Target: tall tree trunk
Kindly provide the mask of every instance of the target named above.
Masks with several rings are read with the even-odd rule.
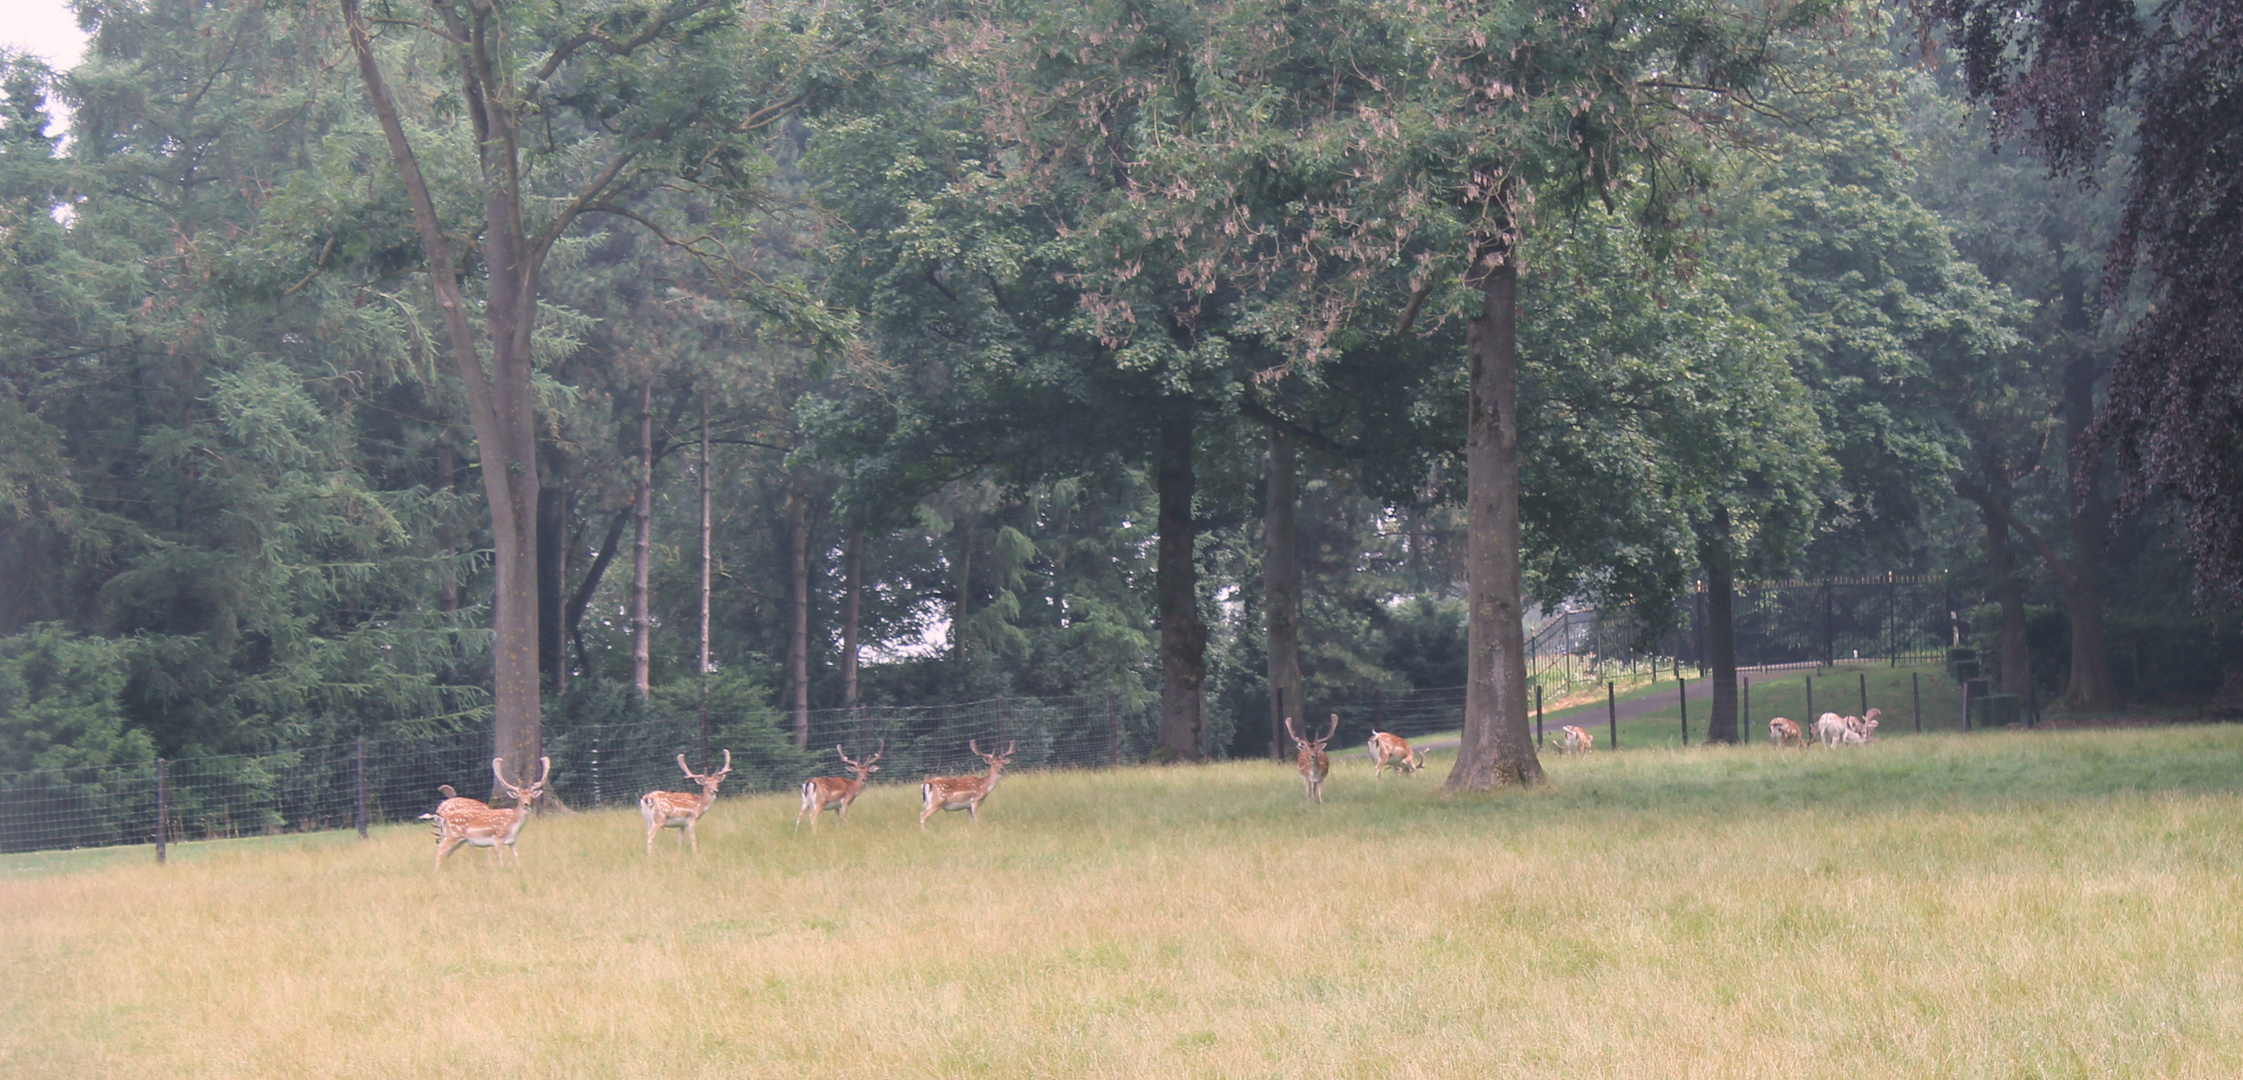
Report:
[[[2001,655],[1998,688],[2000,692],[2024,695],[2028,691],[2031,672],[2024,599],[2024,584],[2017,572],[2015,552],[2011,542],[2007,525],[1999,515],[1981,507],[1981,519],[1985,529],[1988,564],[1993,577],[1993,595],[2000,610]]]
[[[709,678],[711,667],[712,519],[711,490],[711,453],[707,392],[704,387],[699,393],[698,485],[699,541],[697,679],[702,764],[705,771],[709,766],[711,724],[709,705]]]
[[[2075,460],[2070,470],[2073,511],[2069,523],[2071,573],[2065,581],[2065,599],[2071,626],[2071,671],[2065,704],[2078,709],[2106,708],[2119,701],[2110,670],[2104,631],[2102,565],[2110,512],[2100,486],[2101,458],[2092,460]],[[2085,356],[2069,363],[2065,375],[2065,409],[2068,447],[2081,447],[2094,413],[2093,388],[2101,366]]]
[[[460,602],[460,591],[456,558],[457,554],[458,538],[452,525],[447,520],[437,528],[437,540],[444,557],[439,586],[440,610],[446,613],[457,612]],[[439,448],[437,487],[448,495],[456,489],[456,452],[447,440]]]
[[[565,692],[567,659],[565,632],[565,616],[567,573],[567,532],[570,496],[565,480],[565,463],[555,455],[547,455],[546,467],[549,475],[539,488],[537,531],[538,566],[539,666],[551,690],[557,694]]]
[[[1734,630],[1734,557],[1730,516],[1725,505],[1715,504],[1710,525],[1700,537],[1700,558],[1705,577],[1705,636],[1712,683],[1711,707],[1706,736],[1709,742],[1735,743],[1738,739],[1738,693]]]
[[[808,478],[799,468],[790,474],[787,510],[791,553],[792,615],[788,643],[787,673],[794,747],[805,750],[808,745],[808,663],[810,564],[809,553],[811,536],[809,507],[810,495]]]
[[[1296,473],[1298,453],[1291,437],[1277,424],[1268,425],[1268,465],[1265,528],[1267,551],[1265,562],[1265,596],[1267,681],[1270,695],[1270,749],[1273,756],[1283,760],[1290,748],[1283,724],[1290,716],[1303,726],[1310,722],[1304,711],[1299,644],[1299,606],[1301,582],[1296,521],[1298,498]]]
[[[862,556],[865,537],[861,530],[852,530],[847,537],[844,556],[844,585],[842,609],[842,695],[844,708],[853,709],[859,704],[858,672],[860,657],[860,622],[862,587]]]
[[[1205,675],[1206,629],[1198,611],[1195,555],[1197,523],[1192,514],[1197,481],[1194,468],[1195,404],[1187,398],[1173,398],[1163,403],[1160,423],[1157,471],[1158,527],[1156,578],[1162,671],[1162,711],[1159,744],[1182,760],[1199,760],[1203,755],[1203,725],[1201,693]]]
[[[642,377],[639,396],[638,462],[633,505],[634,527],[633,571],[631,599],[631,619],[633,688],[639,700],[644,703],[651,695],[651,623],[650,598],[653,438],[652,377]]]
[[[1470,389],[1467,447],[1467,536],[1468,680],[1459,755],[1445,786],[1451,791],[1482,791],[1513,784],[1531,785],[1544,777],[1530,734],[1522,616],[1517,409],[1518,362],[1516,332],[1518,273],[1512,253],[1502,249],[1500,266],[1473,268],[1483,292],[1483,309],[1466,328]]]

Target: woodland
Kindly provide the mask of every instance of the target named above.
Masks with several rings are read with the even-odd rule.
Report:
[[[89,54],[70,71],[0,55],[0,772],[255,752],[351,739],[490,730],[495,754],[528,763],[552,730],[630,716],[715,714],[731,746],[799,752],[812,708],[1104,694],[1156,706],[1161,760],[1270,755],[1299,703],[1342,688],[1468,688],[1453,789],[1536,783],[1522,643],[1528,622],[1562,606],[1626,606],[1662,628],[1705,597],[1713,740],[1737,739],[1736,660],[1721,630],[1740,581],[1946,572],[1996,686],[2078,712],[2225,701],[2243,690],[2243,227],[2243,2],[1686,0],[80,0]],[[2159,683],[2113,674],[2144,651],[2190,658]]]

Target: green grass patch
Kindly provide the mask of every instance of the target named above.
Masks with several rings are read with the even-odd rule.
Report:
[[[1446,754],[1428,775],[1372,781],[1366,763],[1341,762],[1315,807],[1287,767],[1267,763],[1010,776],[973,828],[961,813],[916,828],[916,790],[901,785],[869,791],[845,825],[792,835],[790,799],[726,798],[703,824],[698,859],[665,837],[649,859],[635,812],[546,817],[525,829],[521,871],[464,850],[438,873],[425,828],[379,829],[371,840],[207,845],[165,867],[120,858],[0,881],[0,1075],[544,1077],[1485,1077],[2227,1077],[2243,1074],[2243,918],[2232,899],[2243,868],[2243,727],[2188,726],[2147,730],[1926,736],[1837,751],[1723,747],[1554,759],[1544,788],[1475,798],[1440,794]]]

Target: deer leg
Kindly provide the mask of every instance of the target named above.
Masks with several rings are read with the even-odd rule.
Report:
[[[456,837],[445,836],[439,838],[436,850],[435,861],[435,868],[440,870],[448,853],[459,845],[460,839]]]
[[[685,837],[690,843],[693,854],[697,856],[698,850],[696,827],[696,819],[689,819],[684,828]]]

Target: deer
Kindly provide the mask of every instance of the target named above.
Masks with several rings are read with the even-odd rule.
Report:
[[[1771,746],[1779,748],[1788,745],[1805,748],[1804,736],[1797,722],[1781,717],[1773,717],[1769,723],[1769,742]]]
[[[455,796],[447,799],[433,815],[437,823],[436,868],[440,870],[447,855],[463,843],[476,847],[500,848],[501,863],[510,852],[516,865],[521,865],[515,839],[531,813],[531,805],[543,793],[550,774],[550,757],[541,758],[541,776],[526,787],[519,787],[507,780],[503,771],[503,757],[492,760],[492,771],[497,782],[516,802],[511,809],[496,809],[476,800]]]
[[[1826,712],[1817,719],[1813,727],[1815,736],[1820,744],[1826,748],[1833,748],[1843,742],[1849,727],[1845,719],[1835,712]]]
[[[952,811],[966,809],[974,823],[978,826],[978,806],[997,786],[1003,767],[1012,760],[1017,742],[1013,741],[1001,755],[979,752],[977,741],[969,740],[969,749],[988,764],[988,774],[978,777],[929,777],[922,784],[923,808],[919,822],[924,830],[928,820],[939,810]]]
[[[1844,718],[1846,729],[1841,738],[1841,742],[1848,745],[1865,745],[1874,738],[1874,733],[1879,725],[1880,709],[1871,708],[1864,717],[1849,716]]]
[[[1562,740],[1557,744],[1561,755],[1571,756],[1589,753],[1593,748],[1593,735],[1585,729],[1578,726],[1569,725],[1562,728]]]
[[[1378,778],[1390,762],[1407,775],[1414,775],[1423,765],[1423,752],[1412,747],[1403,737],[1385,732],[1373,731],[1368,742],[1368,747],[1374,763],[1374,779]]]
[[[794,826],[797,833],[805,815],[809,818],[815,833],[822,813],[828,807],[835,809],[839,820],[845,824],[848,808],[868,784],[870,774],[879,771],[877,763],[884,755],[884,738],[874,756],[862,762],[849,758],[841,745],[835,747],[839,759],[854,772],[854,778],[818,777],[806,780],[802,786],[802,803]]]
[[[676,759],[686,778],[698,784],[702,789],[699,795],[658,790],[642,795],[639,805],[647,826],[646,851],[650,856],[655,836],[664,828],[682,829],[681,843],[690,841],[696,856],[698,851],[695,829],[698,820],[714,803],[719,786],[731,769],[730,749],[724,749],[723,768],[712,774],[704,775],[694,773],[681,752]]]
[[[1314,741],[1304,740],[1294,728],[1292,717],[1287,717],[1284,722],[1285,729],[1297,748],[1296,767],[1304,783],[1307,795],[1321,805],[1321,788],[1330,770],[1329,761],[1325,751],[1327,744],[1336,732],[1339,719],[1336,713],[1331,715],[1331,724],[1324,736]]]

